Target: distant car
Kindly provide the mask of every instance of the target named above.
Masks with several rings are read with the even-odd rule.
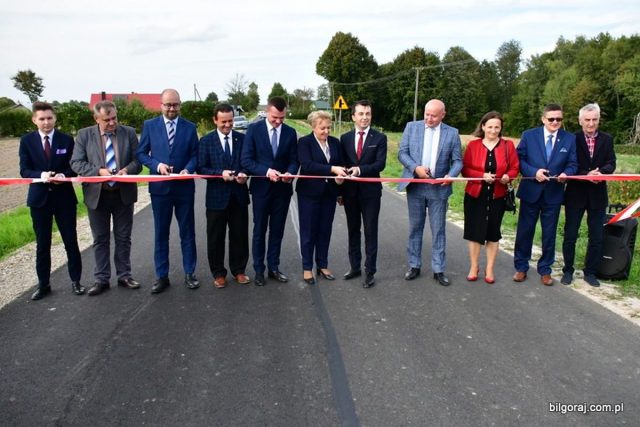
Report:
[[[262,118],[266,118],[266,111],[258,111],[257,116],[257,117]]]
[[[245,116],[239,115],[240,116],[235,116],[233,120],[233,128],[236,129],[247,129],[247,128],[249,124]]]

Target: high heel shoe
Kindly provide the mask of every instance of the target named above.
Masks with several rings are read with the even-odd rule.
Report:
[[[488,284],[494,284],[495,282],[495,278],[491,277],[485,276],[484,281]]]
[[[335,280],[335,276],[333,276],[333,274],[329,272],[330,273],[324,273],[321,268],[320,270],[319,267],[317,270],[317,274],[321,276],[326,280],[330,280],[331,281]]]
[[[304,274],[303,276],[303,281],[308,284],[310,285],[314,285],[316,283],[313,275],[309,278],[304,277]]]
[[[477,269],[476,270],[476,274],[474,275],[468,275],[466,278],[466,280],[472,282],[477,281],[479,272],[479,268]]]

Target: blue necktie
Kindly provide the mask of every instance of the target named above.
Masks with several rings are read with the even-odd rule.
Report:
[[[551,161],[550,160],[551,155],[553,147],[553,136],[551,133],[548,137],[546,144],[546,150],[547,162]]]
[[[109,171],[113,173],[115,172],[117,167],[116,164],[115,154],[111,138],[113,134],[109,132],[105,133],[106,139],[105,158],[106,162],[106,166]],[[115,182],[111,181],[107,183],[110,186],[114,186]]]
[[[273,156],[275,159],[276,155],[278,146],[277,129],[278,128],[273,128],[272,130],[273,132],[271,138],[271,144]]]
[[[225,147],[224,152],[225,150],[225,156],[229,165],[231,162],[231,148],[229,142],[229,136],[227,135],[225,135],[224,139],[225,143]]]
[[[174,121],[171,120],[167,122],[168,127],[168,138],[169,146],[171,147],[174,141],[175,137],[175,130]]]

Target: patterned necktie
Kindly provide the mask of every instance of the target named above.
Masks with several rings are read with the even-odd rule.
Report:
[[[325,157],[328,163],[330,163],[330,150],[329,146],[328,141],[326,141],[323,146],[323,150],[325,155]]]
[[[167,122],[168,128],[168,138],[169,146],[171,147],[174,141],[175,137],[175,124],[173,120],[171,120]]]
[[[363,146],[363,137],[364,133],[365,132],[362,131],[358,132],[359,136],[356,153],[358,161],[359,160],[360,160],[362,154]]]
[[[229,163],[231,162],[231,148],[229,142],[229,136],[227,135],[225,135],[224,139],[225,143],[225,147],[224,149],[226,158]]]
[[[278,147],[277,128],[273,128],[272,130],[273,132],[271,138],[271,144],[273,156],[275,159]]]
[[[549,161],[550,160],[553,147],[553,136],[551,133],[548,137],[546,144],[546,151],[547,161]]]
[[[111,138],[113,134],[109,132],[105,133],[106,138],[105,157],[106,162],[106,167],[110,172],[115,173],[117,167],[116,164],[115,154],[113,144]],[[110,186],[114,186],[115,182],[111,181],[107,183]]]
[[[48,135],[45,135],[44,140],[44,153],[47,161],[49,161],[51,156],[51,147],[49,137]]]
[[[427,168],[430,168],[431,161],[431,157],[432,145],[434,134],[434,130],[427,126],[426,133],[425,143],[423,148],[422,165]]]

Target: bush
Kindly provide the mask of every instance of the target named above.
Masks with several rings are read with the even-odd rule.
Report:
[[[201,121],[212,123],[213,112],[215,105],[213,102],[205,101],[187,101],[182,103],[180,114],[182,117],[198,125]]]
[[[626,206],[635,201],[640,197],[640,181],[613,181],[608,183],[609,200],[610,204],[622,204]]]
[[[76,101],[71,101],[57,105],[56,107],[57,123],[57,128],[61,131],[70,134],[76,134],[81,129],[95,124],[92,111],[89,108],[87,103]]]
[[[640,145],[620,144],[615,144],[614,149],[616,154],[623,154],[640,155]]]
[[[9,136],[18,137],[34,130],[34,126],[31,119],[32,115],[30,111],[22,109],[16,109],[0,114],[0,136],[7,137]]]

